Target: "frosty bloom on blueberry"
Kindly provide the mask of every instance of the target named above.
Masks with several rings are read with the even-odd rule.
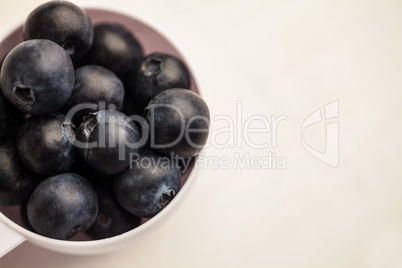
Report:
[[[93,29],[91,21],[87,14],[81,8],[67,1],[51,1],[41,5],[31,12],[25,22],[23,29],[23,34],[24,40],[39,39],[48,39],[60,45],[69,55],[74,63],[78,62],[87,52],[92,45],[93,37]]]
[[[23,112],[33,115],[45,115],[57,110],[67,103],[72,93],[75,79],[73,65],[69,56],[60,46],[51,41],[43,39],[36,39],[23,42],[14,48],[7,56],[4,61],[0,75],[0,84],[5,97],[15,106]]]
[[[151,143],[151,147],[161,153],[167,155],[171,153],[184,157],[191,157],[197,155],[204,146],[207,140],[209,132],[209,123],[210,119],[209,110],[206,104],[200,96],[191,91],[184,89],[169,89],[158,94],[150,101],[145,111],[146,117],[150,123]]]

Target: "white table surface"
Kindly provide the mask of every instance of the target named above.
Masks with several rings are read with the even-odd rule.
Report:
[[[134,1],[113,0],[112,4],[138,15],[167,34],[183,52],[197,76],[204,96],[211,109],[213,131],[228,126],[217,115],[227,115],[238,125],[236,107],[241,101],[243,125],[250,116],[261,115],[270,120],[272,116],[287,115],[278,125],[276,148],[255,149],[242,139],[242,145],[235,143],[233,148],[220,149],[213,145],[205,151],[204,161],[226,157],[232,160],[237,156],[264,157],[270,152],[286,159],[286,169],[230,168],[218,168],[212,164],[199,166],[199,174],[180,204],[171,212],[164,223],[123,251],[99,256],[69,256],[45,250],[26,242],[0,259],[0,268],[29,267],[73,268],[132,267],[305,267],[311,268],[354,267],[402,267],[402,156],[402,118],[402,2],[389,0],[325,1],[316,0],[244,1],[217,0],[211,1]],[[334,168],[316,159],[305,150],[301,141],[301,125],[311,113],[334,101],[339,101],[339,118],[327,122],[339,122],[339,165]],[[21,20],[43,0],[11,1],[0,1],[0,32]],[[310,147],[322,150],[325,148],[325,121],[311,126],[305,132],[305,140]],[[255,143],[271,143],[272,134],[250,134],[250,140]],[[227,133],[214,136],[213,141],[223,143],[228,137]],[[262,127],[261,122],[255,121],[251,126]],[[102,1],[85,1],[92,5]]]

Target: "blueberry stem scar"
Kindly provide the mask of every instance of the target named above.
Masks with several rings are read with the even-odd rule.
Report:
[[[142,67],[143,70],[145,75],[148,76],[155,75],[159,73],[163,70],[164,66],[162,59],[155,57],[151,57],[145,61]]]
[[[35,95],[33,90],[32,89],[32,88],[20,85],[16,86],[15,86],[12,91],[12,96],[16,103],[23,106],[31,105],[35,103]]]

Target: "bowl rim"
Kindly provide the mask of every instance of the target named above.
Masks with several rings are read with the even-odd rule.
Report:
[[[198,73],[191,71],[194,70],[192,63],[187,55],[186,51],[183,47],[168,36],[163,28],[163,25],[157,25],[151,21],[145,18],[139,14],[133,11],[127,11],[127,9],[103,2],[98,4],[93,4],[95,3],[85,1],[78,5],[86,11],[87,9],[96,10],[107,11],[124,15],[125,16],[133,18],[145,24],[151,28],[159,34],[165,39],[179,52],[181,57],[185,63],[191,74],[197,87],[198,93],[200,96],[204,96],[203,86],[198,78]]]
[[[0,220],[12,229],[26,237],[26,238],[38,243],[43,244],[66,247],[79,248],[86,248],[93,245],[99,246],[103,246],[113,244],[122,240],[137,236],[143,233],[150,228],[159,222],[173,209],[187,191],[194,179],[197,174],[199,169],[194,161],[194,164],[186,181],[180,190],[170,203],[166,207],[153,217],[144,223],[133,229],[122,234],[107,238],[95,240],[83,241],[79,241],[61,240],[48,237],[35,233],[19,225],[0,212]]]

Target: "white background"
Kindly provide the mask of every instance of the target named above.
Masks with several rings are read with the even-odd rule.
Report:
[[[0,267],[57,267],[61,268],[144,267],[296,267],[320,268],[345,267],[402,267],[402,182],[401,178],[402,52],[402,1],[376,1],[367,0],[345,1],[259,1],[255,0],[239,1],[225,0],[197,1],[132,1],[114,0],[111,4],[135,15],[164,32],[182,51],[196,75],[204,97],[210,107],[212,116],[227,115],[235,119],[237,102],[242,101],[243,122],[252,115],[261,115],[266,117],[286,115],[287,119],[279,123],[277,148],[254,149],[244,143],[234,148],[219,149],[212,146],[205,151],[205,157],[234,157],[234,153],[263,157],[270,151],[286,158],[287,166],[286,170],[240,169],[216,169],[210,166],[200,167],[198,176],[180,203],[169,214],[164,223],[153,226],[152,231],[133,242],[132,246],[120,252],[93,257],[79,257],[54,253],[25,242],[0,260]],[[339,100],[339,167],[333,168],[309,155],[301,143],[301,125],[308,116],[316,110],[335,100]],[[0,1],[0,30],[3,31],[25,18],[41,1],[7,1]],[[310,126],[305,139],[311,147],[325,149],[325,123]],[[271,134],[251,134],[250,138],[256,143],[270,142]],[[226,125],[221,122],[212,122],[212,130]],[[110,1],[85,1],[90,4]]]

